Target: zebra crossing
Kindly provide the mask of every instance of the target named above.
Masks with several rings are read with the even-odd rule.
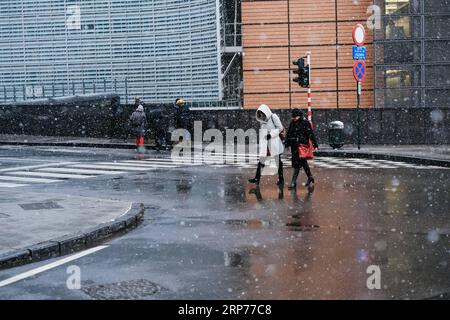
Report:
[[[204,166],[216,168],[235,167],[243,169],[252,169],[256,167],[259,157],[255,155],[233,154],[218,153],[213,155],[204,155],[195,161],[185,161],[185,159],[172,159],[169,157],[147,157],[141,160],[123,160],[110,162],[104,161],[52,163],[16,168],[0,169],[0,188],[16,188],[42,184],[48,184],[72,180],[89,179],[101,176],[114,175],[120,175],[128,173],[142,173],[149,172],[153,170],[164,169],[186,168]],[[402,168],[419,169],[445,169],[445,168],[430,166],[423,166],[402,162],[397,162],[385,160],[358,159],[323,157],[319,157],[310,162],[312,168],[335,169],[398,169]],[[282,158],[286,167],[291,167],[290,158],[284,154]]]
[[[358,158],[343,158],[323,157],[319,157],[310,162],[311,167],[317,168],[334,169],[400,169],[402,168],[420,170],[445,169],[447,168],[435,166],[429,166],[421,165],[410,163],[397,161],[383,160],[366,159]]]
[[[356,158],[347,158],[325,157],[317,157],[309,163],[312,168],[337,169],[398,169],[402,168],[423,170],[436,169],[446,169],[446,168],[434,166],[426,166],[403,162],[397,161]],[[253,168],[257,165],[259,157],[258,155],[240,155],[219,154],[219,160],[221,155],[228,162],[225,164],[212,165],[217,167],[236,166],[244,168]],[[287,155],[283,155],[282,158],[285,167],[291,167],[291,157]],[[213,162],[214,157],[211,157],[204,159],[204,163],[207,164]]]
[[[128,173],[144,173],[159,169],[166,169],[179,168],[189,166],[198,166],[203,164],[190,163],[183,161],[173,161],[169,158],[151,158],[139,160],[126,160],[109,162],[103,161],[79,162],[42,164],[17,168],[0,169],[0,188],[16,188],[34,185],[55,183],[70,180],[75,180],[95,178],[100,176],[115,175],[120,175]]]

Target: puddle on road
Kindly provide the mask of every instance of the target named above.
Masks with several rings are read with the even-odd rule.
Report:
[[[301,231],[303,232],[319,230],[320,226],[311,224],[304,224],[299,221],[293,221],[289,222],[285,225],[287,226],[289,231]]]
[[[127,191],[139,186],[142,198],[150,203],[156,193],[164,195],[157,200],[165,212],[139,231],[132,240],[115,252],[126,256],[122,263],[113,262],[112,266],[126,269],[130,261],[142,265],[142,270],[148,270],[149,261],[153,269],[164,274],[182,275],[183,281],[196,283],[198,292],[212,294],[212,286],[230,284],[216,295],[220,298],[227,297],[229,287],[235,292],[246,292],[246,298],[271,298],[272,293],[282,298],[317,297],[358,297],[366,295],[366,265],[378,265],[386,269],[385,280],[395,284],[383,292],[408,297],[415,297],[394,282],[397,278],[418,281],[439,289],[448,277],[447,261],[438,258],[448,253],[447,239],[432,232],[428,234],[399,234],[399,225],[406,230],[424,223],[419,229],[427,230],[435,225],[446,226],[448,219],[445,213],[448,207],[448,189],[446,184],[436,185],[433,175],[423,182],[417,184],[415,175],[399,178],[401,185],[395,193],[384,188],[392,185],[392,175],[373,173],[365,177],[359,174],[345,175],[340,172],[318,172],[318,183],[315,191],[300,187],[296,190],[280,192],[275,183],[276,177],[265,177],[261,187],[256,189],[246,182],[250,175],[220,175],[215,171],[191,175],[176,173],[153,172],[144,176],[133,176],[122,181],[122,190]],[[178,297],[197,297],[189,290],[174,294]],[[379,233],[370,231],[382,226],[396,232]],[[401,214],[420,212],[420,221]],[[348,226],[362,226],[358,232]],[[207,286],[197,279],[209,279]],[[437,271],[427,275],[424,269]],[[150,285],[148,291],[151,299],[152,289]],[[436,223],[428,223],[433,218]],[[170,284],[161,283],[170,288]]]
[[[250,254],[245,252],[224,252],[224,266],[226,267],[241,268],[250,266]]]
[[[226,220],[225,219],[224,224],[232,227],[240,227],[250,229],[267,229],[271,227],[272,226],[272,222],[258,219],[234,219],[232,220]]]
[[[63,209],[63,207],[56,202],[52,201],[47,201],[49,202],[32,203],[26,204],[19,204],[19,205],[23,210],[27,211],[42,210]]]

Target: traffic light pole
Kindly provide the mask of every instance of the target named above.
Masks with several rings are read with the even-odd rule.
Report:
[[[307,63],[309,71],[309,81],[307,97],[308,101],[308,121],[310,122],[311,126],[313,126],[312,119],[312,99],[311,78],[311,52],[308,51],[306,54],[307,58]]]
[[[361,93],[362,89],[361,88],[361,82],[359,81],[357,81],[357,136],[358,150],[362,149],[361,148],[361,124],[360,111]]]
[[[292,72],[298,75],[298,77],[294,78],[293,81],[303,88],[307,88],[308,110],[308,119],[312,126],[312,100],[311,77],[311,52],[308,51],[306,54],[306,57],[301,57],[292,63],[298,68]],[[305,63],[305,58],[307,59]]]

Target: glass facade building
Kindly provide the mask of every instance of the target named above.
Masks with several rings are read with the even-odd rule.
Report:
[[[418,108],[422,107],[431,108],[450,108],[450,0],[376,0],[373,2],[381,8],[382,20],[381,29],[376,30],[374,38],[375,56],[375,103],[376,107],[399,108]]]
[[[214,0],[1,0],[0,6],[0,96],[5,102],[20,101],[25,99],[107,91],[119,93],[123,101],[132,102],[136,95],[148,102],[173,102],[178,96],[191,101],[216,101],[221,99],[221,69],[219,0]]]

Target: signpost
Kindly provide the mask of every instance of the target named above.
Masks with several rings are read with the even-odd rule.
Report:
[[[355,60],[353,68],[353,73],[354,77],[357,82],[361,82],[365,80],[366,74],[366,65],[364,60]]]
[[[353,72],[354,77],[357,83],[357,120],[358,150],[362,149],[361,148],[361,126],[360,111],[360,107],[362,88],[362,83],[365,79],[367,73],[366,62],[365,64],[366,56],[366,47],[364,46],[366,35],[365,30],[363,25],[358,24],[353,28],[352,37],[355,44],[353,48],[353,57],[354,61]]]
[[[365,35],[366,35],[364,27],[362,24],[356,24],[353,29],[352,36],[354,43],[359,47],[360,47],[364,46],[365,40]]]
[[[355,45],[354,47],[353,45],[353,59],[356,60],[366,60],[366,47],[360,47]]]

